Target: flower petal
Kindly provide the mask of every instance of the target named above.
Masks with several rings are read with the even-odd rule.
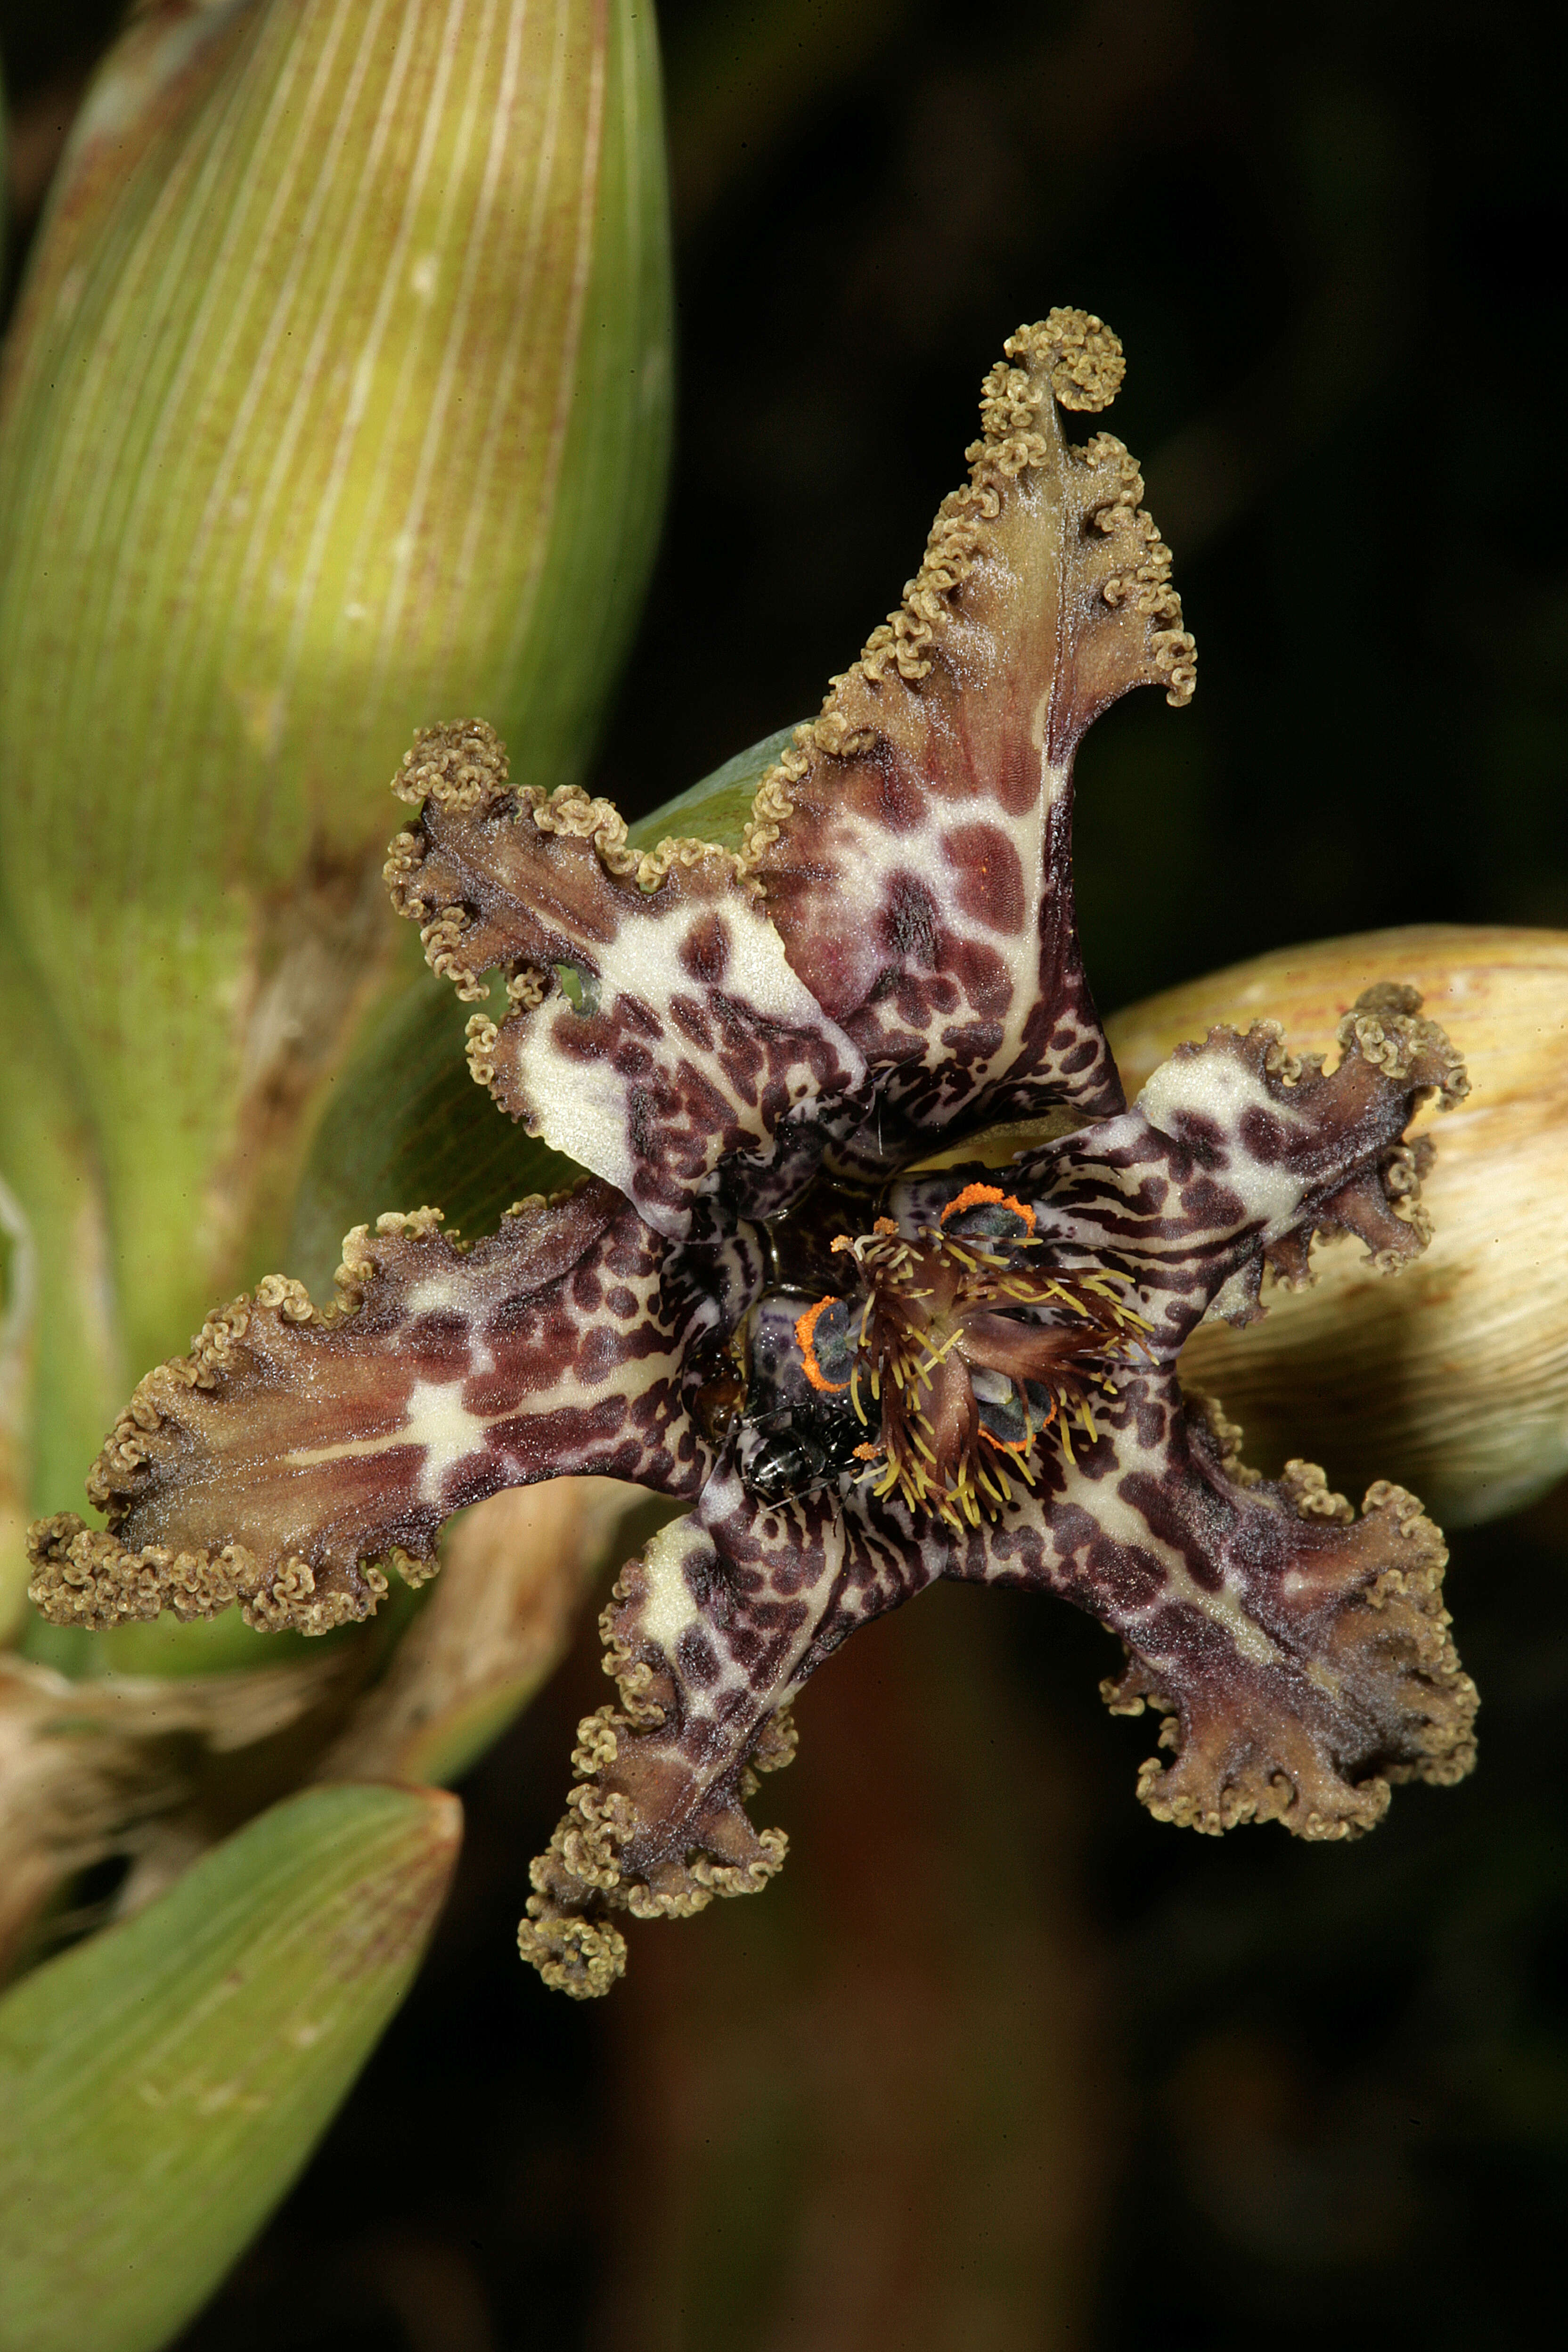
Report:
[[[837,1106],[846,1130],[864,1113],[853,1097],[867,1076],[858,1051],[821,1009],[786,960],[784,946],[738,856],[693,841],[664,843],[658,852],[634,852],[616,811],[572,786],[550,795],[509,788],[505,753],[489,729],[478,722],[424,733],[406,759],[399,793],[425,804],[419,825],[395,843],[387,875],[398,909],[419,922],[429,961],[476,1003],[486,997],[481,972],[505,971],[510,1008],[499,1024],[481,1013],[470,1024],[469,1065],[506,1111],[624,1192],[663,1234],[685,1238],[699,1195],[720,1189],[742,1214],[773,1213],[811,1174],[825,1138],[809,1132]]]
[[[438,1232],[438,1212],[381,1219],[374,1239],[363,1226],[347,1237],[339,1308],[319,1314],[300,1285],[274,1276],[207,1322],[190,1357],[159,1367],[142,1382],[89,1478],[89,1496],[109,1515],[109,1533],[91,1532],[73,1514],[38,1522],[31,1532],[35,1602],[55,1621],[100,1626],[172,1608],[181,1616],[211,1615],[237,1598],[253,1625],[319,1632],[373,1611],[387,1582],[372,1562],[389,1555],[416,1580],[447,1515],[500,1489],[557,1475],[601,1473],[682,1496],[697,1492],[708,1469],[709,1447],[686,1409],[694,1346],[736,1311],[761,1272],[743,1240],[725,1254],[673,1252],[609,1186],[591,1180],[569,1197],[521,1203],[495,1234],[462,1251]]]
[[[552,1987],[582,1998],[605,1991],[625,1968],[625,1940],[605,1915],[619,1908],[640,1917],[689,1915],[718,1895],[756,1892],[781,1865],[786,1843],[779,1831],[756,1832],[742,1806],[757,1774],[790,1761],[795,1738],[784,1709],[816,1666],[859,1624],[896,1605],[940,1572],[948,1552],[942,1530],[919,1538],[900,1508],[879,1506],[860,1488],[846,1507],[833,1486],[763,1507],[742,1482],[737,1465],[754,1438],[743,1431],[691,1516],[664,1528],[622,1574],[601,1624],[621,1702],[584,1719],[574,1763],[580,1777],[548,1852],[532,1865],[533,1894],[519,1934],[521,1951]]]
[[[1183,1046],[1152,1074],[1131,1111],[1043,1146],[1004,1170],[1008,1187],[1034,1207],[1036,1240],[1064,1267],[1110,1267],[1138,1286],[1153,1354],[1170,1360],[1206,1311],[1237,1322],[1253,1318],[1266,1262],[1285,1280],[1304,1279],[1313,1234],[1356,1234],[1381,1271],[1390,1271],[1425,1248],[1428,1230],[1419,1206],[1418,1160],[1401,1139],[1419,1103],[1435,1090],[1446,1108],[1468,1090],[1463,1067],[1441,1028],[1420,1016],[1416,991],[1385,984],[1365,991],[1340,1026],[1341,1057],[1332,1073],[1285,1053],[1277,1024],[1258,1024],[1246,1034],[1216,1027],[1202,1045]],[[889,1205],[910,1231],[938,1223],[964,1184],[963,1171],[912,1179],[892,1190]]]
[[[1141,1713],[1146,1701],[1172,1718],[1161,1738],[1176,1755],[1167,1769],[1151,1758],[1141,1772],[1138,1792],[1157,1817],[1215,1833],[1246,1821],[1275,1819],[1309,1839],[1354,1836],[1381,1818],[1394,1780],[1457,1781],[1474,1763],[1475,1687],[1459,1670],[1441,1604],[1442,1538],[1411,1495],[1384,1483],[1369,1489],[1360,1519],[1312,1465],[1293,1462],[1277,1485],[1240,1469],[1234,1449],[1239,1434],[1212,1405],[1182,1406],[1173,1381],[1133,1383],[1117,1426],[1066,1475],[1047,1517],[1022,1509],[989,1540],[989,1579],[1049,1586],[1121,1635],[1131,1663],[1104,1696],[1116,1712]]]
[[[1101,409],[1121,382],[1121,346],[1097,318],[1063,310],[1014,336],[982,389],[983,439],[971,449],[972,478],[940,509],[919,576],[761,790],[747,848],[795,970],[874,1066],[889,1074],[879,1156],[910,1134],[1071,1102],[1091,1116],[1117,1111],[1123,1099],[1083,975],[1075,929],[1070,868],[1071,765],[1079,737],[1110,702],[1138,683],[1163,684],[1173,704],[1191,697],[1194,652],[1168,580],[1169,556],[1139,503],[1143,483],[1124,447],[1103,433],[1079,449],[1065,441],[1057,408]]]

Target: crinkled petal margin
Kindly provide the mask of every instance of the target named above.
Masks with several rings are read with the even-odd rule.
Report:
[[[879,1125],[862,1144],[872,1158],[919,1137],[1070,1104],[1092,1118],[1121,1108],[1121,1092],[1084,976],[1075,927],[1071,862],[1072,759],[1080,736],[1110,702],[1138,684],[1160,684],[1176,705],[1191,698],[1194,656],[1136,464],[1114,436],[1098,433],[1082,448],[1066,441],[1058,408],[1100,410],[1113,398],[1123,371],[1120,343],[1098,317],[1065,309],[1015,334],[982,387],[982,438],[970,448],[971,478],[940,508],[917,578],[761,790],[747,850],[794,967],[879,1074]]]
[[[669,1238],[687,1238],[700,1198],[717,1192],[743,1215],[773,1213],[811,1175],[827,1134],[811,1135],[825,1118],[856,1125],[867,1071],[859,1053],[799,979],[740,858],[694,841],[667,842],[658,854],[631,851],[616,811],[571,786],[550,795],[510,787],[505,752],[486,725],[428,730],[408,756],[397,789],[423,805],[418,825],[395,841],[386,873],[398,910],[419,922],[428,961],[472,1003],[487,999],[482,972],[506,976],[507,1003],[469,1021],[469,1067],[503,1108],[555,1148],[614,1183]]]
[[[276,1276],[208,1321],[189,1357],[163,1365],[142,1382],[89,1476],[89,1495],[108,1515],[106,1533],[65,1514],[33,1528],[34,1601],[54,1620],[98,1627],[160,1612],[206,1616],[237,1600],[252,1624],[318,1632],[370,1612],[386,1589],[384,1560],[418,1581],[447,1516],[501,1488],[559,1475],[609,1475],[679,1497],[700,1490],[711,1457],[687,1404],[706,1336],[726,1326],[761,1275],[742,1241],[721,1252],[675,1251],[609,1186],[592,1180],[566,1197],[520,1203],[495,1233],[466,1249],[441,1234],[437,1212],[384,1219],[348,1236],[336,1307],[319,1313],[300,1286]]]
[[[1309,1280],[1312,1240],[1348,1232],[1363,1240],[1373,1265],[1392,1273],[1424,1250],[1431,1230],[1419,1202],[1422,1154],[1404,1141],[1413,1112],[1433,1094],[1447,1108],[1468,1092],[1463,1065],[1441,1028],[1422,1015],[1415,990],[1392,982],[1365,992],[1341,1024],[1341,1055],[1332,1072],[1288,1053],[1278,1024],[1258,1023],[1245,1035],[1217,1027],[1204,1044],[1183,1047],[1152,1074],[1132,1110],[1071,1133],[1013,1160],[1004,1171],[1009,1187],[1032,1206],[1037,1241],[1060,1266],[1115,1272],[1135,1291],[1149,1322],[1148,1349],[1168,1363],[1206,1313],[1242,1324],[1257,1318],[1265,1270],[1289,1283]],[[913,1232],[935,1224],[967,1177],[961,1171],[908,1180],[889,1196],[900,1223]]]
[[[781,1832],[755,1830],[743,1807],[760,1774],[789,1762],[795,1744],[788,1704],[813,1671],[855,1628],[906,1599],[942,1570],[948,1548],[939,1534],[917,1535],[900,1507],[877,1505],[862,1488],[845,1501],[835,1486],[761,1507],[741,1475],[752,1434],[741,1432],[692,1515],[664,1528],[620,1576],[601,1626],[619,1701],[584,1719],[574,1763],[580,1779],[547,1853],[537,1861],[519,1947],[552,1986],[581,1999],[605,1991],[625,1967],[625,1941],[610,1915],[687,1916],[720,1895],[758,1891],[781,1865],[786,1843]]]

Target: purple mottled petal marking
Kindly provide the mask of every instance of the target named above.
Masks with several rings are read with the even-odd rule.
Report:
[[[623,1191],[658,1229],[678,1241],[690,1231],[695,1201],[719,1190],[742,1213],[768,1213],[810,1177],[830,1129],[856,1123],[855,1092],[867,1077],[859,1054],[792,970],[757,889],[736,857],[697,842],[668,842],[641,856],[626,845],[625,825],[610,804],[569,787],[550,795],[509,788],[504,753],[488,727],[429,730],[409,753],[399,791],[425,803],[419,825],[395,842],[387,872],[398,909],[420,923],[428,960],[472,1002],[485,997],[480,973],[505,971],[510,1007],[500,1023],[480,1013],[469,1024],[469,1061],[475,1076],[514,1118]]]
[[[1151,1372],[1130,1381],[1095,1446],[1056,1466],[1046,1507],[1031,1498],[988,1534],[985,1577],[1057,1591],[1122,1637],[1130,1664],[1104,1693],[1115,1711],[1139,1713],[1147,1702],[1169,1718],[1160,1740],[1174,1760],[1143,1765],[1138,1792],[1157,1817],[1210,1832],[1268,1818],[1310,1839],[1354,1836],[1381,1818],[1394,1780],[1457,1781],[1474,1763],[1475,1687],[1459,1670],[1441,1604],[1442,1540],[1412,1496],[1383,1483],[1368,1491],[1360,1518],[1312,1465],[1293,1462],[1278,1484],[1242,1470],[1234,1452],[1238,1434],[1214,1405],[1183,1405],[1170,1376]]]
[[[1078,739],[1107,704],[1138,683],[1162,684],[1177,704],[1190,698],[1194,658],[1134,461],[1104,433],[1079,448],[1066,442],[1057,407],[1103,408],[1121,380],[1121,347],[1098,319],[1059,310],[1014,337],[983,387],[984,438],[970,450],[971,481],[944,502],[903,606],[872,638],[760,793],[750,849],[794,967],[882,1077],[878,1126],[868,1124],[859,1155],[875,1160],[934,1130],[1075,1104],[1089,1116],[1120,1110],[1122,1097],[1082,971],[1073,913],[1070,854],[1071,769]]]
[[[1038,1241],[1062,1266],[1110,1268],[1137,1286],[1153,1354],[1169,1362],[1205,1312],[1245,1322],[1257,1314],[1260,1275],[1271,1262],[1284,1278],[1302,1278],[1313,1234],[1354,1233],[1385,1271],[1420,1252],[1428,1236],[1412,1152],[1401,1140],[1418,1101],[1434,1089],[1448,1103],[1466,1091],[1464,1073],[1442,1030],[1420,1016],[1415,991],[1386,986],[1367,992],[1341,1025],[1341,1058],[1331,1073],[1285,1054],[1277,1024],[1258,1024],[1245,1036],[1216,1028],[1204,1045],[1184,1047],[1152,1076],[1133,1108],[1024,1155],[1003,1171],[1009,1185],[1035,1207]],[[910,1180],[891,1195],[901,1222],[933,1224],[963,1180],[951,1176]]]
[[[552,1985],[581,1996],[604,1990],[625,1962],[609,1911],[687,1912],[721,1892],[752,1892],[779,1864],[783,1843],[754,1830],[742,1808],[749,1767],[769,1755],[780,1710],[847,1633],[940,1575],[1019,1584],[1068,1597],[1123,1637],[1131,1660],[1112,1703],[1164,1709],[1176,1762],[1145,1769],[1140,1793],[1161,1816],[1206,1829],[1269,1817],[1310,1838],[1353,1834],[1377,1820],[1395,1778],[1458,1779],[1469,1766],[1474,1690],[1458,1669],[1440,1602],[1442,1543],[1411,1496],[1374,1487],[1360,1521],[1305,1464],[1271,1486],[1242,1469],[1219,1408],[1185,1406],[1172,1368],[1182,1336],[1210,1304],[1235,1312],[1237,1284],[1279,1247],[1294,1270],[1315,1231],[1347,1225],[1388,1265],[1424,1245],[1404,1129],[1425,1093],[1457,1098],[1466,1083],[1451,1047],[1408,988],[1384,986],[1362,997],[1342,1023],[1334,1072],[1292,1061],[1272,1026],[1215,1033],[1155,1072],[1136,1108],[1013,1164],[1008,1192],[961,1169],[894,1185],[891,1219],[846,1253],[873,1290],[868,1307],[778,1291],[760,1300],[749,1323],[752,1396],[693,1517],[666,1530],[624,1574],[604,1629],[622,1702],[585,1723],[569,1811],[539,1864],[521,1947]],[[931,1464],[945,1459],[944,1396],[957,1421],[1015,1408],[1008,1475],[969,1486],[963,1510],[926,1508],[918,1475],[884,1476],[900,1440],[886,1401],[875,1439],[843,1452],[832,1419],[868,1332],[894,1331],[904,1265],[913,1265],[905,1324],[924,1332],[899,1377],[921,1384]],[[1031,1444],[1018,1389],[971,1388],[1010,1364],[1035,1386],[1079,1363]],[[1149,1320],[1116,1308],[1118,1273]],[[892,1356],[862,1366],[889,1394]],[[1062,1311],[1079,1298],[1080,1349]]]
[[[34,1599],[56,1620],[101,1624],[127,1616],[208,1614],[239,1598],[251,1622],[320,1630],[374,1609],[386,1579],[368,1564],[389,1555],[427,1560],[445,1517],[500,1489],[561,1474],[607,1474],[681,1497],[697,1492],[709,1468],[709,1446],[687,1412],[688,1359],[702,1337],[739,1311],[761,1271],[742,1236],[723,1252],[679,1252],[662,1240],[611,1187],[593,1180],[554,1203],[523,1202],[493,1234],[463,1250],[440,1233],[435,1211],[351,1234],[338,1279],[342,1307],[319,1314],[300,1285],[275,1276],[207,1322],[190,1357],[162,1366],[142,1382],[89,1479],[89,1496],[108,1514],[109,1533],[93,1533],[69,1514],[36,1529]]]
[[[574,1761],[580,1779],[549,1850],[533,1866],[534,1895],[519,1935],[523,1953],[554,1987],[582,1997],[604,1991],[624,1968],[624,1940],[605,1915],[622,1909],[640,1917],[690,1914],[717,1895],[756,1892],[783,1862],[783,1833],[755,1830],[743,1806],[760,1773],[789,1761],[795,1743],[785,1709],[812,1671],[858,1625],[902,1601],[942,1570],[949,1546],[940,1530],[917,1538],[902,1510],[875,1504],[862,1488],[843,1498],[836,1487],[762,1507],[742,1481],[737,1463],[752,1439],[743,1431],[692,1514],[665,1528],[619,1578],[602,1627],[620,1702],[584,1720]]]

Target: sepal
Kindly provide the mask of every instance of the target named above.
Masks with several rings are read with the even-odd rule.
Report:
[[[1161,683],[1177,704],[1193,691],[1193,651],[1169,578],[1169,556],[1142,505],[1142,478],[1121,444],[1101,433],[1079,449],[1064,438],[1057,405],[1098,410],[1113,397],[1123,373],[1120,345],[1098,318],[1059,310],[1014,336],[981,389],[984,438],[970,448],[971,478],[940,508],[920,573],[760,790],[746,848],[795,970],[887,1081],[881,1090],[884,1142],[1068,1100],[1089,1117],[1120,1108],[1121,1094],[1082,972],[1074,924],[1070,864],[1071,761],[1080,735],[1116,696],[1141,683]]]
[[[335,1307],[319,1312],[300,1285],[275,1276],[207,1321],[190,1356],[162,1365],[142,1381],[89,1475],[89,1496],[110,1518],[102,1533],[68,1514],[37,1522],[30,1532],[35,1603],[55,1621],[100,1626],[160,1613],[205,1617],[238,1601],[254,1626],[318,1633],[372,1612],[387,1589],[383,1559],[420,1581],[443,1520],[462,1506],[539,1477],[597,1472],[681,1496],[700,1487],[710,1456],[685,1403],[687,1356],[722,1312],[722,1268],[685,1266],[611,1188],[592,1179],[569,1197],[521,1202],[497,1232],[464,1250],[442,1234],[438,1212],[385,1217],[348,1235]]]
[[[1238,1434],[1217,1410],[1189,1410],[1190,1455],[1178,1441],[1158,1497],[1141,1501],[1160,1549],[1184,1553],[1190,1575],[1184,1596],[1173,1578],[1135,1615],[1135,1631],[1112,1609],[1131,1654],[1125,1673],[1102,1689],[1114,1713],[1141,1714],[1146,1702],[1166,1718],[1159,1741],[1174,1760],[1146,1759],[1137,1792],[1156,1818],[1214,1835],[1248,1821],[1274,1821],[1310,1841],[1353,1837],[1374,1826],[1386,1810],[1393,1783],[1415,1780],[1451,1785],[1474,1767],[1476,1687],[1459,1669],[1441,1595],[1447,1548],[1415,1496],[1384,1481],[1367,1490],[1360,1517],[1314,1465],[1294,1460],[1278,1483],[1249,1476],[1227,1453]]]
[[[699,1196],[718,1190],[744,1213],[777,1213],[809,1177],[832,1126],[852,1123],[866,1071],[858,1053],[799,981],[741,857],[692,838],[666,838],[655,850],[635,851],[616,809],[576,790],[511,789],[504,749],[482,721],[425,731],[406,758],[396,789],[423,810],[418,826],[395,842],[386,871],[397,910],[417,922],[428,961],[470,1003],[486,999],[483,973],[504,973],[508,1008],[500,1022],[480,1012],[469,1022],[469,1068],[514,1119],[622,1190],[662,1233],[684,1239]]]

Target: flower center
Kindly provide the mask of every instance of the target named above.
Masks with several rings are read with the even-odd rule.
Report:
[[[1112,1374],[1147,1328],[1105,1273],[1054,1270],[1030,1259],[1037,1245],[1033,1211],[995,1186],[973,1183],[944,1209],[938,1230],[911,1241],[886,1217],[858,1239],[840,1234],[832,1246],[853,1259],[860,1282],[855,1294],[820,1297],[797,1318],[794,1327],[806,1381],[823,1400],[847,1398],[867,1436],[854,1450],[861,1462],[880,1465],[874,1491],[880,1496],[899,1490],[910,1510],[932,1510],[955,1528],[994,1517],[1011,1498],[1013,1474],[1033,1484],[1029,1453],[1044,1431],[1054,1427],[1070,1460],[1075,1423],[1092,1444],[1098,1439],[1090,1392],[1113,1391]]]

